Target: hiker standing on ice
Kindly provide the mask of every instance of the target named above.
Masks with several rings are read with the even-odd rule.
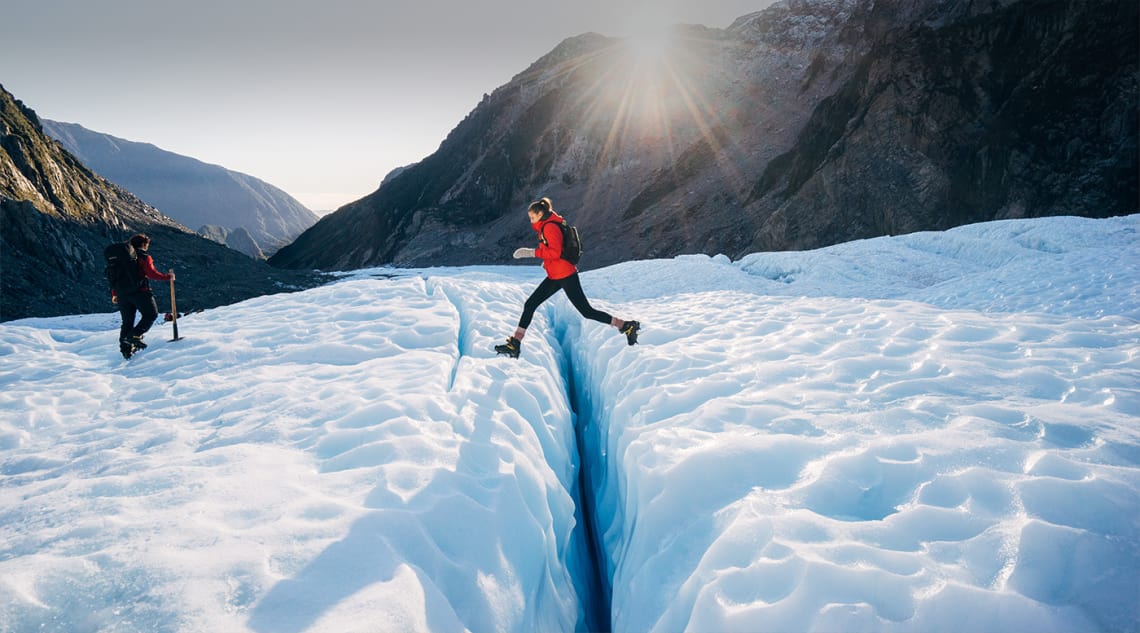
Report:
[[[128,243],[134,249],[137,263],[137,273],[131,283],[133,289],[125,289],[121,294],[112,288],[112,302],[118,305],[122,321],[120,331],[120,352],[128,359],[133,352],[146,347],[143,337],[157,318],[158,311],[156,302],[148,280],[163,281],[173,281],[175,277],[174,271],[170,270],[169,274],[160,273],[155,268],[152,257],[148,253],[150,238],[144,234],[137,234],[130,239]],[[135,323],[136,312],[139,316],[139,322]]]
[[[512,254],[515,259],[536,257],[541,259],[547,276],[527,299],[515,333],[502,345],[495,345],[495,351],[517,359],[521,349],[521,342],[538,307],[560,290],[564,291],[574,307],[586,318],[615,327],[626,336],[629,346],[636,344],[640,323],[634,320],[623,321],[591,306],[583,291],[576,266],[563,258],[564,235],[561,226],[565,220],[553,211],[551,200],[545,197],[530,204],[527,211],[532,227],[538,234],[539,244],[537,248],[519,248]]]

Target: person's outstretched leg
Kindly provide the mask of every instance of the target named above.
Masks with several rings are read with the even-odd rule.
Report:
[[[561,288],[561,284],[557,281],[549,278],[545,278],[525,302],[523,312],[518,323],[518,328],[525,331],[529,326],[538,307],[552,296]]]
[[[572,304],[584,317],[601,323],[608,324],[618,329],[621,333],[626,335],[628,344],[633,346],[637,341],[637,334],[640,328],[639,322],[631,320],[627,321],[619,319],[603,311],[593,308],[586,297],[582,288],[578,274],[575,274],[563,280],[563,288]]]
[[[538,307],[560,289],[560,283],[549,278],[545,278],[526,300],[523,311],[514,334],[508,338],[505,344],[497,345],[494,348],[497,353],[507,355],[517,359],[521,351],[521,342],[529,326]]]
[[[614,317],[604,311],[598,310],[592,307],[585,295],[581,285],[579,275],[576,273],[562,280],[562,286],[568,298],[573,306],[586,318],[605,324],[612,324]]]

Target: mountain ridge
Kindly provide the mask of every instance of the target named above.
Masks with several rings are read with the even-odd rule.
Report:
[[[108,243],[127,240],[133,233],[144,232],[152,237],[154,258],[160,270],[174,269],[178,275],[180,307],[183,311],[217,306],[256,296],[316,285],[321,279],[311,273],[278,270],[207,239],[159,212],[130,192],[98,175],[45,134],[37,114],[0,85],[0,267],[0,321],[33,317],[112,311],[101,252]],[[160,307],[168,296],[165,284],[154,284]]]
[[[169,216],[190,227],[213,225],[233,230],[244,228],[256,243],[257,249],[244,247],[235,249],[258,258],[262,251],[271,253],[293,239],[317,221],[318,216],[282,190],[253,176],[162,149],[150,143],[133,141],[88,129],[80,124],[41,120],[45,132],[94,171],[134,193]]]
[[[588,268],[639,258],[698,252],[738,257],[752,251],[812,248],[862,238],[1010,217],[1074,214],[1096,217],[1136,212],[1136,123],[1125,115],[1136,99],[1136,45],[1136,6],[1113,0],[1084,3],[1009,1],[985,4],[957,1],[787,0],[734,21],[727,30],[685,25],[673,29],[673,47],[656,66],[647,66],[619,39],[590,34],[567,39],[480,102],[447,136],[437,152],[387,181],[379,190],[328,215],[269,260],[275,266],[342,270],[386,263],[401,266],[503,263],[513,247],[533,240],[521,211],[529,200],[545,195],[579,226],[588,249],[582,263]],[[1048,79],[1051,100],[1006,100],[1003,93],[1035,77]],[[1043,141],[1080,150],[1072,168]],[[1069,84],[1087,87],[1085,96],[1070,98],[1055,88]],[[1058,203],[1037,191],[1079,191]]]

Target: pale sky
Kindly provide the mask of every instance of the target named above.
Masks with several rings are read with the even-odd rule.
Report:
[[[255,176],[286,191],[312,210],[323,213],[372,193],[389,170],[426,158],[487,93],[504,84],[567,37],[591,31],[618,36],[679,22],[725,28],[736,18],[766,8],[774,0],[562,0],[554,1],[496,0],[473,1],[231,0],[6,0],[0,12],[0,84],[43,118],[80,124],[89,129],[140,142]]]

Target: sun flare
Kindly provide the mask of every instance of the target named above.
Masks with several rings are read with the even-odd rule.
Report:
[[[625,38],[625,46],[630,55],[638,62],[645,65],[653,65],[662,63],[665,59],[673,42],[673,34],[671,29],[667,27],[650,25],[645,25],[638,28]]]
[[[677,168],[686,151],[690,157],[707,156],[708,166],[720,171],[724,183],[742,182],[738,169],[725,150],[728,137],[724,134],[722,80],[708,66],[709,51],[714,45],[699,32],[677,25],[667,25],[651,20],[643,20],[612,41],[611,45],[567,65],[562,71],[588,77],[577,92],[576,100],[583,114],[581,125],[602,140],[595,159],[598,169],[622,168],[636,164],[656,165],[668,172]],[[589,185],[586,192],[587,203],[606,204],[605,197],[612,193]],[[686,168],[703,169],[690,158]]]

